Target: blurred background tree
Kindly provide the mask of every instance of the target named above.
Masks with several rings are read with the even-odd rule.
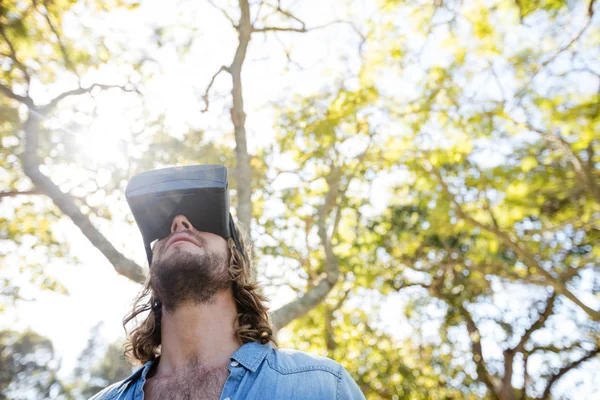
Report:
[[[57,376],[59,364],[55,356],[51,340],[31,331],[17,332],[3,329],[0,333],[0,399],[24,399],[59,398],[62,391],[62,385]]]
[[[77,361],[77,365],[74,370],[75,382],[71,384],[70,394],[75,399],[88,399],[112,383],[119,381],[131,374],[132,370],[131,366],[127,363],[123,355],[123,340],[118,340],[107,345],[99,339],[103,323],[99,323],[90,330],[90,336],[87,345],[81,353]]]
[[[143,249],[123,196],[128,177],[140,171],[174,164],[221,163],[230,166],[237,219],[251,232],[256,254],[256,274],[277,304],[272,313],[282,345],[329,356],[346,366],[369,399],[542,399],[597,395],[600,308],[599,289],[600,147],[600,34],[595,1],[423,1],[335,2],[315,13],[316,2],[259,1],[174,3],[175,18],[159,17],[134,1],[57,1],[3,2],[0,6],[0,137],[1,141],[0,176],[0,311],[10,311],[23,302],[31,286],[66,294],[68,290],[46,265],[57,258],[67,265],[82,265],[71,245],[82,235],[117,273],[137,283],[144,280]],[[95,326],[70,378],[56,379],[57,365],[50,367],[35,360],[54,356],[51,342],[35,333],[6,331],[7,354],[30,354],[39,397],[86,398],[108,383],[124,378],[130,371],[121,361],[118,341],[106,347]],[[21,355],[2,365],[2,393],[8,398],[21,398]],[[175,106],[160,102],[172,63],[188,67],[185,85],[172,100]],[[147,30],[144,42],[127,35],[127,24]]]

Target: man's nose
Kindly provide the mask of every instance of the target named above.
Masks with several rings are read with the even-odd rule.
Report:
[[[177,215],[173,220],[171,228],[171,233],[187,230],[189,231],[193,231],[193,226],[187,218],[183,215]]]

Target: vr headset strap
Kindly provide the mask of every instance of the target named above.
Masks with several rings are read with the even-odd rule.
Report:
[[[149,266],[151,265],[152,257],[152,250],[150,244],[148,243],[149,244],[145,244],[145,249],[149,265]],[[146,243],[145,240],[144,242]]]
[[[247,261],[246,255],[244,251],[244,250],[240,244],[237,232],[231,212],[229,215],[229,227],[232,239],[233,239],[235,244],[237,248],[242,254],[245,260]]]

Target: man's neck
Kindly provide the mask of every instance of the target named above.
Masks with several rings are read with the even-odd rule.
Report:
[[[163,308],[161,324],[161,357],[156,373],[156,377],[168,377],[191,362],[199,362],[206,366],[222,367],[228,364],[230,356],[243,344],[234,334],[234,322],[237,315],[237,309],[231,290],[217,294],[214,302],[210,304],[181,304],[174,312],[168,312]]]

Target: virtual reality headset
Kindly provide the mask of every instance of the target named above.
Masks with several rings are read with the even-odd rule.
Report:
[[[152,260],[152,254],[151,243],[158,239],[166,238],[171,232],[172,220],[178,215],[184,215],[190,222],[196,230],[213,233],[226,239],[232,238],[240,252],[244,253],[239,241],[233,220],[229,210],[230,205],[228,189],[228,172],[226,167],[221,165],[198,165],[194,166],[175,167],[143,172],[132,177],[126,189],[126,198],[142,235],[149,264]]]

